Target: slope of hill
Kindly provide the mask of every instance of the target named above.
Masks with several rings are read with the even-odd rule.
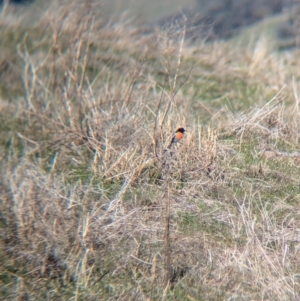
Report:
[[[95,1],[54,1],[36,24],[22,23],[16,11],[1,16],[0,73],[0,152],[1,156],[0,195],[1,212],[0,219],[0,297],[6,300],[294,300],[300,297],[299,274],[300,173],[299,132],[299,51],[279,52],[266,35],[257,38],[251,45],[234,41],[203,43],[194,48],[185,44],[185,29],[173,28],[141,36],[138,28],[130,22],[109,22]],[[169,151],[165,151],[174,131],[181,126],[187,129],[184,139]]]

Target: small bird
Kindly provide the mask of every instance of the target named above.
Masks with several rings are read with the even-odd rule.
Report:
[[[173,144],[178,142],[183,138],[184,134],[185,130],[186,131],[185,129],[181,127],[182,128],[178,128],[174,134],[170,143],[168,147],[166,148],[169,149],[170,149],[172,145]]]

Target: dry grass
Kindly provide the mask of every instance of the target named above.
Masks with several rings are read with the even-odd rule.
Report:
[[[185,30],[173,29],[144,36],[131,24],[111,23],[104,18],[96,3],[68,2],[54,1],[37,25],[24,29],[21,23],[16,27],[7,23],[0,33],[6,43],[1,45],[1,59],[5,67],[1,72],[1,177],[1,297],[7,300],[276,300],[298,300],[300,294],[298,253],[300,244],[299,176],[300,172],[297,150],[299,136],[298,51],[278,54],[263,38],[255,48],[232,48],[230,43],[220,42],[193,48],[184,44]],[[189,130],[182,143],[168,152],[164,151],[174,130],[182,125]]]

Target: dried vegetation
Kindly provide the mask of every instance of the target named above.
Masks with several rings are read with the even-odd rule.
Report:
[[[26,28],[9,22],[10,12],[2,16],[1,39],[6,42],[1,45],[1,99],[0,123],[1,171],[1,192],[0,296],[6,300],[297,300],[300,295],[299,276],[300,172],[298,150],[299,128],[299,97],[298,93],[299,51],[278,53],[263,37],[254,47],[235,48],[227,41],[193,47],[184,44],[185,30],[174,27],[167,31],[142,36],[132,24],[110,23],[102,14],[97,1],[54,1],[37,24]],[[172,133],[179,125],[187,128],[186,138],[179,145],[165,152]]]

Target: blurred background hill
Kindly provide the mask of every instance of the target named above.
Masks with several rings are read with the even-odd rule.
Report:
[[[225,39],[231,38],[239,34],[242,36],[241,30],[250,26],[261,23],[254,29],[256,37],[267,31],[267,34],[271,34],[281,48],[291,47],[298,45],[299,35],[299,1],[291,0],[201,0],[168,0],[160,1],[156,0],[152,1],[142,0],[114,0],[103,2],[103,8],[105,12],[117,20],[120,18],[128,18],[139,22],[145,26],[146,23],[146,31],[151,30],[157,26],[164,28],[187,25],[187,38],[193,42],[206,40]]]
[[[297,42],[299,6],[299,1],[291,0],[183,0],[155,0],[151,1],[143,0],[105,0],[101,2],[101,9],[108,18],[115,21],[124,20],[128,20],[139,23],[144,31],[151,31],[157,26],[165,28],[174,26],[174,24],[181,26],[187,25],[187,37],[190,41],[224,39],[233,37],[240,32],[243,28],[269,18],[275,15],[286,15],[272,22],[272,29],[276,31],[277,37],[282,40],[283,45],[290,45],[294,46]],[[28,5],[33,2],[35,7],[39,7],[41,12],[50,3],[43,0],[30,1],[18,0],[9,0],[12,6],[20,7],[20,3],[27,3]],[[29,18],[32,20],[32,13]]]

